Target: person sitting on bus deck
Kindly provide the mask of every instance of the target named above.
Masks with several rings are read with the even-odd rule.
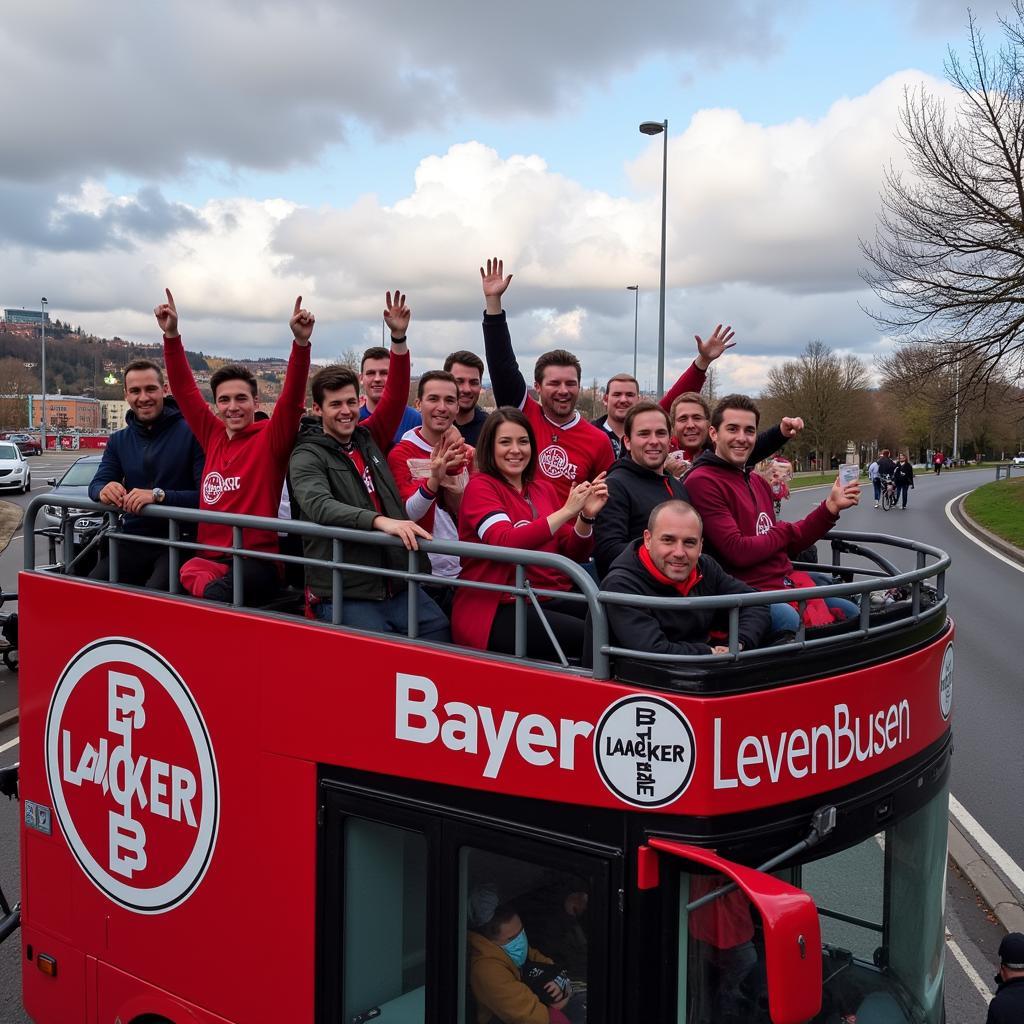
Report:
[[[607,411],[605,415],[590,422],[605,432],[611,444],[615,458],[624,457],[627,453],[624,444],[626,413],[640,400],[639,385],[634,376],[626,373],[618,373],[607,382],[602,400]],[[707,371],[711,363],[725,351],[735,346],[731,327],[719,324],[706,343],[700,336],[695,335],[699,355],[657,404],[668,412],[679,394],[686,392],[699,392],[705,383]]]
[[[576,482],[565,499],[560,499],[553,485],[538,473],[537,446],[532,427],[522,411],[505,406],[492,413],[483,427],[475,455],[475,471],[466,488],[459,514],[459,538],[465,541],[560,554],[577,561],[586,561],[593,548],[593,523],[608,497],[603,472],[591,482]],[[515,597],[492,590],[475,591],[461,586],[455,595],[452,620],[454,639],[465,646],[511,654],[515,652]],[[581,657],[587,603],[540,596],[546,618],[567,658]],[[515,577],[515,564],[463,555],[461,578],[512,587]],[[558,657],[531,601],[526,602],[527,656],[550,660]],[[525,573],[532,587],[567,592],[572,586],[564,575],[548,568],[530,566]]]
[[[89,486],[89,499],[121,509],[125,513],[121,530],[129,535],[166,538],[169,533],[168,520],[139,516],[141,509],[152,503],[197,509],[204,461],[203,450],[183,417],[176,401],[168,395],[162,368],[150,360],[140,359],[130,362],[124,369],[124,395],[129,408],[125,427],[110,435],[99,467]],[[169,548],[151,543],[120,544],[117,581],[164,591],[169,591]],[[104,553],[88,576],[96,580],[109,580],[109,555]]]
[[[479,406],[484,366],[482,359],[474,353],[466,350],[460,350],[447,355],[442,368],[453,375],[458,389],[458,413],[455,421],[455,425],[468,445],[475,447],[487,415]]]
[[[362,393],[362,402],[359,412],[360,421],[366,420],[376,409],[383,396],[390,368],[390,356],[388,350],[380,346],[374,346],[364,351],[361,362],[359,379]],[[403,411],[400,421],[393,434],[386,444],[380,446],[382,451],[387,453],[393,445],[399,441],[403,435],[421,422],[420,414],[414,409],[403,404]],[[405,297],[396,291],[394,304],[404,303]]]
[[[290,454],[303,408],[310,357],[310,342],[315,320],[297,297],[289,324],[294,339],[282,391],[269,421],[254,422],[258,404],[258,386],[254,376],[244,365],[224,365],[211,375],[210,384],[217,413],[213,413],[198,389],[178,331],[178,317],[171,291],[166,290],[167,302],[153,310],[164,337],[164,354],[170,386],[190,427],[204,450],[205,458],[199,506],[201,510],[276,518]],[[181,581],[192,595],[223,602],[232,602],[234,575],[230,553],[210,552],[185,562],[181,569]],[[243,558],[243,591],[247,605],[266,603],[281,589],[282,565],[272,559]],[[247,528],[242,531],[242,546],[249,550],[280,553],[277,531]],[[198,528],[198,542],[218,547],[232,546],[233,527],[203,521]]]
[[[615,456],[604,432],[583,419],[577,407],[580,391],[581,364],[573,354],[564,350],[547,351],[536,361],[534,375],[539,401],[532,398],[515,356],[501,300],[513,277],[503,275],[503,261],[494,258],[479,270],[486,304],[483,327],[487,363],[497,405],[513,407],[522,411],[531,425],[535,446],[533,451],[540,476],[553,486],[559,503],[567,499],[574,482],[594,479],[610,467]]]
[[[428,531],[408,519],[398,488],[380,448],[392,438],[408,392],[409,355],[406,346],[407,312],[403,305],[395,307],[386,318],[392,330],[393,363],[386,387],[373,415],[359,422],[359,382],[355,372],[343,366],[329,366],[318,371],[312,379],[313,408],[321,418],[322,428],[311,427],[301,434],[290,461],[289,479],[302,519],[325,526],[380,532],[400,538],[406,550],[418,550],[418,538],[431,539]],[[405,632],[409,629],[406,581],[349,568],[343,570],[343,596],[341,620],[345,625],[382,632]],[[404,571],[409,563],[403,548],[346,541],[342,552],[345,563]],[[313,614],[322,621],[333,621],[333,572],[326,564],[305,567],[306,586]],[[425,640],[450,640],[449,620],[420,586],[418,608],[419,636]],[[303,537],[305,554],[323,564],[333,559],[333,541],[328,537]],[[429,563],[421,556],[421,571],[429,571]]]
[[[709,439],[710,407],[702,395],[695,391],[679,394],[670,406],[670,418],[673,435],[672,440],[673,449],[665,463],[665,471],[677,478],[682,478],[700,454],[713,449]],[[751,464],[757,464],[780,450],[787,442],[805,427],[801,417],[783,417],[779,424],[759,433],[749,460]]]
[[[407,515],[437,540],[457,540],[458,533],[455,525],[473,454],[454,425],[459,406],[459,394],[455,377],[450,373],[433,369],[422,375],[418,382],[416,408],[422,418],[422,424],[407,431],[388,455],[388,465],[397,485]],[[447,579],[457,578],[462,568],[458,555],[431,553],[429,557],[433,576]],[[448,614],[454,597],[453,588],[441,585],[427,588],[429,594]]]
[[[594,557],[599,578],[603,578],[618,555],[643,534],[653,508],[670,498],[687,499],[686,489],[680,481],[665,473],[664,464],[670,450],[670,429],[668,413],[655,402],[644,401],[634,405],[626,415],[623,440],[628,456],[615,461],[607,474],[608,501],[599,514],[594,529],[595,536]]]
[[[671,499],[654,507],[642,537],[622,551],[601,583],[606,592],[663,597],[699,597],[751,593],[753,588],[727,574],[710,555],[702,554],[702,526],[700,514],[686,501]],[[728,653],[728,645],[712,637],[712,630],[727,633],[728,610],[694,608],[635,606],[608,602],[606,606],[613,645],[662,654],[695,655]],[[754,605],[739,608],[738,637],[740,651],[760,646],[768,630],[770,616],[767,607]]]
[[[718,403],[711,417],[710,437],[716,450],[702,454],[686,477],[686,486],[692,503],[703,519],[705,539],[724,570],[759,591],[830,584],[829,576],[797,572],[789,559],[824,537],[837,523],[841,511],[859,503],[860,487],[856,480],[844,488],[838,476],[826,499],[804,519],[794,523],[776,520],[771,490],[766,481],[751,470],[750,457],[755,441],[760,413],[755,403],[745,395],[728,395]],[[856,616],[859,610],[855,603],[842,598],[827,598],[824,602],[808,599],[803,621],[808,625],[819,625]],[[772,634],[796,634],[801,617],[795,605],[783,602],[770,604]]]
[[[521,919],[516,909],[508,904],[498,905],[497,889],[488,885],[480,887],[471,894],[468,915],[471,930],[468,934],[470,988],[477,1004],[477,1024],[492,1024],[496,1020],[504,1024],[585,1024],[585,1001],[574,994],[570,980],[564,975],[562,984],[553,979],[543,981],[538,992],[523,980],[523,972],[528,964],[556,966],[550,958],[530,945]]]

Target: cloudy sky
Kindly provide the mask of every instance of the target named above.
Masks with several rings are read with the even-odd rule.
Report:
[[[379,340],[384,291],[397,286],[409,294],[415,372],[436,366],[452,348],[481,348],[479,266],[488,255],[502,255],[515,277],[505,302],[524,369],[545,347],[569,347],[581,357],[586,381],[632,367],[634,298],[625,285],[639,283],[639,376],[643,385],[656,377],[662,139],[639,134],[639,121],[668,119],[667,378],[682,370],[693,354],[693,335],[731,321],[740,345],[720,363],[721,385],[757,391],[768,368],[816,339],[869,358],[887,344],[864,314],[858,238],[872,235],[883,167],[902,158],[894,134],[905,87],[941,89],[945,47],[965,40],[966,9],[952,0],[645,0],[629,5],[598,0],[525,0],[501,6],[476,2],[181,0],[172,4],[7,0],[0,26],[0,306],[33,307],[46,294],[52,314],[93,332],[142,340],[157,336],[151,311],[166,283],[176,295],[187,345],[217,354],[253,355],[287,350],[287,319],[296,293],[316,313],[315,356],[325,359]],[[995,4],[984,0],[972,7],[993,38]]]

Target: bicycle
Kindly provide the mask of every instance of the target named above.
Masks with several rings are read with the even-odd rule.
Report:
[[[888,510],[896,507],[898,496],[895,482],[892,477],[887,476],[883,478],[883,485],[881,499],[881,506],[883,510]]]

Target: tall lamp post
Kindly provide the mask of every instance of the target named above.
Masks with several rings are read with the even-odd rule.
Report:
[[[46,371],[45,348],[45,311],[48,301],[46,297],[42,297],[40,301],[41,305],[41,397],[42,404],[41,411],[40,440],[41,451],[46,452],[46,416],[47,412],[46,401]]]
[[[658,361],[657,370],[657,394],[664,395],[665,332],[666,253],[666,220],[668,119],[662,122],[646,121],[640,124],[639,129],[641,133],[651,136],[664,133],[661,221],[661,261],[659,315]]]
[[[637,377],[637,362],[638,348],[637,344],[638,334],[637,330],[638,326],[638,306],[639,284],[627,286],[627,290],[633,291],[635,295],[634,340],[633,378]]]

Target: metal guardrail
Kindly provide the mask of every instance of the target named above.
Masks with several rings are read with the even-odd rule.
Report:
[[[995,464],[996,478],[997,483],[1000,479],[1010,479],[1013,471],[1015,469],[1024,474],[1024,466],[1013,464],[1015,463]]]
[[[242,558],[250,558],[330,568],[332,575],[333,626],[341,625],[345,571],[430,584],[501,592],[515,597],[515,659],[526,657],[526,606],[533,605],[544,622],[542,598],[552,597],[586,603],[590,626],[590,673],[597,679],[611,678],[610,657],[624,657],[654,663],[710,666],[755,661],[783,652],[818,648],[883,634],[946,614],[945,573],[951,563],[948,554],[927,544],[880,533],[831,532],[832,565],[802,566],[851,578],[848,582],[804,588],[711,597],[662,598],[604,592],[584,567],[560,555],[458,541],[419,541],[421,551],[511,563],[516,567],[513,586],[438,577],[419,571],[417,552],[409,552],[406,570],[370,566],[345,561],[345,545],[402,547],[401,540],[379,532],[327,527],[312,523],[149,505],[141,515],[168,520],[169,537],[143,537],[118,530],[120,514],[101,504],[51,494],[34,497],[26,513],[31,528],[24,530],[24,569],[36,571],[34,534],[36,519],[45,504],[78,513],[65,515],[60,526],[65,552],[74,551],[75,519],[102,514],[106,521],[111,585],[118,585],[119,561],[125,545],[145,543],[169,548],[171,594],[186,600],[198,600],[182,594],[178,573],[183,559],[204,551],[231,558],[235,569],[232,607],[244,607]],[[621,604],[643,607],[726,610],[729,654],[679,656],[653,653],[612,645],[606,607]],[[855,629],[807,638],[803,624],[792,642],[748,650],[738,649],[739,609],[753,605],[796,602],[802,611],[809,598],[860,597],[860,615]],[[333,553],[329,562],[303,556],[244,549],[243,530],[256,529],[331,540]],[[909,587],[911,603],[906,615],[894,621],[872,622],[871,593]],[[181,538],[181,526],[205,522],[231,526],[232,545],[221,547]],[[529,566],[545,567],[563,573],[576,588],[572,593],[534,588],[525,574]],[[915,553],[916,568],[901,571],[871,544]],[[409,639],[418,637],[418,587],[408,587]],[[863,558],[874,567],[843,565],[843,555]],[[586,671],[570,664],[555,642],[563,670]],[[475,651],[478,656],[500,660],[502,656]],[[927,593],[923,589],[929,580],[935,581]]]

